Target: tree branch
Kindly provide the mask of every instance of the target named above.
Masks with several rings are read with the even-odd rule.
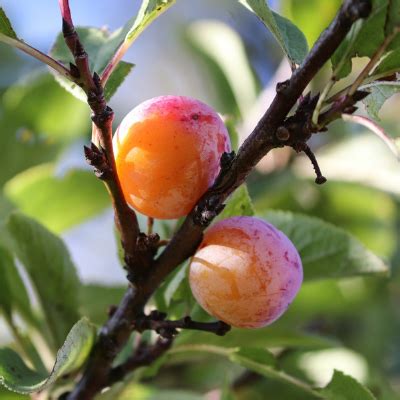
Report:
[[[314,131],[293,130],[294,136],[287,140],[287,135],[277,134],[277,129],[291,119],[285,119],[308,84],[341,43],[356,20],[368,16],[371,8],[370,0],[346,0],[333,21],[316,43],[302,65],[294,72],[289,80],[278,85],[276,97],[251,134],[243,144],[237,155],[225,153],[221,160],[221,171],[215,183],[205,194],[187,217],[182,225],[160,256],[152,264],[146,273],[136,277],[116,310],[103,327],[89,359],[81,380],[72,393],[68,396],[68,400],[89,400],[110,383],[111,366],[114,359],[126,343],[133,328],[131,321],[135,321],[143,312],[143,308],[150,297],[169,273],[194,252],[201,240],[203,230],[221,210],[226,199],[246,178],[252,169],[264,155],[274,148],[306,142]],[[308,112],[306,105],[312,101],[309,96],[301,112]],[[132,360],[135,369],[137,364]]]
[[[134,322],[133,329],[139,332],[142,332],[146,330],[155,330],[161,337],[168,338],[174,337],[178,333],[177,329],[183,329],[205,331],[213,333],[219,336],[224,336],[231,328],[230,326],[222,321],[212,322],[198,322],[194,321],[188,316],[179,320],[166,320],[166,314],[156,310],[147,315],[139,316]]]
[[[104,181],[111,196],[115,215],[115,221],[121,236],[121,240],[125,254],[125,261],[129,270],[134,270],[138,264],[142,264],[144,257],[140,257],[137,250],[137,239],[139,235],[139,226],[135,212],[126,203],[116,169],[112,140],[112,124],[114,116],[113,110],[107,106],[104,96],[103,88],[96,72],[92,74],[90,70],[88,56],[82,44],[73,24],[68,0],[58,0],[62,17],[62,28],[65,41],[73,56],[76,65],[72,65],[71,69],[76,76],[76,80],[87,95],[89,105],[92,110],[92,116],[100,146],[99,148],[92,144],[91,148],[85,147],[85,155],[89,163],[95,167],[98,176]]]

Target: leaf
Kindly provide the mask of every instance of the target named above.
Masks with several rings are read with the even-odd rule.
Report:
[[[253,70],[249,62],[245,47],[242,39],[238,33],[225,23],[218,21],[209,21],[197,21],[191,24],[186,32],[186,38],[189,44],[208,68],[215,83],[220,99],[220,103],[219,107],[224,111],[229,112],[233,110],[243,116],[247,114],[256,101],[257,95],[257,85]]]
[[[94,343],[96,335],[96,331],[93,325],[85,317],[74,325],[57,354],[55,364],[49,377],[45,375],[29,369],[19,355],[9,348],[0,349],[0,383],[10,390],[21,393],[30,393],[40,391],[51,385],[61,376],[77,371],[83,364],[86,360]]]
[[[219,219],[223,219],[228,218],[234,216],[254,216],[254,209],[248,191],[246,184],[243,184],[232,194],[227,203],[227,204],[222,212],[219,217]]]
[[[76,29],[89,57],[90,70],[100,74],[108,63],[109,59],[114,54],[105,54],[104,47],[112,41],[112,35],[107,31],[103,29],[78,27]],[[116,91],[120,84],[122,83],[133,67],[133,64],[123,62],[114,72],[111,76],[109,81],[105,88],[106,99],[109,100]],[[66,65],[73,62],[73,58],[66,44],[61,32],[57,37],[55,43],[52,48],[50,53],[52,57],[60,61]],[[55,74],[55,78],[61,86],[80,100],[86,103],[87,97],[81,88],[74,83],[59,74]]]
[[[97,180],[91,171],[77,169],[68,171],[64,176],[56,176],[56,167],[52,164],[44,164],[24,171],[7,182],[4,189],[7,198],[19,207],[21,211],[30,216],[35,218],[53,232],[59,233],[96,215],[110,206],[109,196],[102,183]]]
[[[259,374],[274,380],[280,381],[288,385],[292,386],[317,398],[323,398],[318,392],[314,390],[306,383],[288,374],[281,370],[276,369],[273,354],[262,348],[247,347],[239,348],[226,348],[210,345],[185,345],[187,346],[175,347],[168,352],[169,356],[181,355],[185,356],[195,352],[216,354],[227,358],[231,361]]]
[[[388,3],[387,15],[385,23],[385,33],[387,36],[391,34],[395,31],[396,28],[400,27],[400,0],[389,0]]]
[[[8,18],[5,13],[4,9],[0,6],[0,33],[12,38],[17,39],[17,35],[13,29],[11,24]]]
[[[259,18],[271,32],[291,62],[295,64],[301,64],[308,52],[308,46],[307,41],[304,35],[292,22],[285,18],[270,10],[266,0],[240,0],[238,1],[251,11],[256,14]]]
[[[46,317],[49,328],[54,340],[54,348],[60,347],[72,326],[80,318],[78,313],[80,290],[80,283],[77,276],[76,271],[69,254],[63,242],[37,222],[19,213],[12,213],[6,225],[8,244],[23,264],[36,291]]]
[[[376,398],[368,389],[363,386],[352,377],[344,374],[342,372],[335,370],[332,379],[328,385],[320,391],[326,400],[376,400]]]
[[[110,306],[119,304],[126,290],[126,287],[103,286],[96,284],[88,284],[81,287],[81,314],[89,318],[94,324],[102,325],[107,318],[107,312]]]
[[[278,211],[272,211],[265,214],[265,219],[274,225],[289,237],[299,252],[303,264],[305,281],[317,279],[340,278],[344,277],[371,274],[389,275],[389,267],[380,259],[375,255],[364,247],[357,239],[343,230],[330,224],[316,218],[310,217],[304,215]]]
[[[362,86],[371,93],[367,97],[362,100],[364,104],[369,115],[374,119],[380,121],[379,112],[385,102],[392,96],[400,91],[400,82],[379,82],[379,81],[372,84]],[[369,129],[372,128],[369,126],[365,126]]]
[[[0,246],[0,309],[11,319],[13,312],[17,311],[26,321],[36,326],[37,326],[37,322],[32,311],[27,291],[18,271],[13,258],[9,251]]]
[[[88,134],[90,126],[87,120],[89,115],[86,105],[81,103],[67,94],[54,81],[50,73],[35,72],[25,77],[25,79],[17,84],[10,87],[4,94],[2,102],[6,116],[14,119],[20,129],[30,132],[32,140],[38,139],[50,141],[69,142],[77,138]]]
[[[362,116],[357,115],[353,115],[343,114],[342,117],[343,121],[353,122],[364,126],[374,133],[385,143],[396,157],[400,161],[400,149],[395,140],[390,137],[384,130],[384,129],[370,119]]]
[[[134,67],[135,65],[127,62],[121,61],[116,68],[108,80],[104,89],[104,95],[107,100],[111,99],[119,87],[124,81]]]
[[[387,76],[396,72],[400,70],[400,49],[395,49],[397,50],[390,51],[383,59],[373,72],[373,76]],[[378,83],[384,83],[382,81]]]
[[[113,58],[117,51],[122,47],[124,53],[145,28],[175,2],[175,0],[144,0],[137,15],[129,20],[123,27],[111,33],[103,29],[89,28],[84,28],[80,27],[76,28],[80,38],[89,56],[90,70],[102,75],[104,71]],[[122,62],[113,70],[105,88],[106,98],[108,101],[133,68],[133,64]],[[51,55],[55,58],[66,64],[73,61],[72,56],[66,45],[62,34],[60,32],[51,51]],[[80,100],[86,102],[86,96],[79,87],[57,74],[56,78],[61,85]]]
[[[345,41],[342,42],[331,58],[332,66],[332,70],[336,71],[335,75],[337,79],[343,78],[350,74],[352,67],[352,63],[351,59],[355,57],[371,57],[384,40],[385,36],[384,31],[384,27],[386,19],[387,5],[387,0],[373,0],[373,7],[369,17],[365,20],[363,20],[360,28],[355,27],[356,31],[352,30],[349,34]],[[356,35],[351,38],[351,49],[348,49],[351,35]],[[343,60],[344,62],[341,68],[337,70],[339,65]]]

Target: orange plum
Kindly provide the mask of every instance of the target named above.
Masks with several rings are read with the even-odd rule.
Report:
[[[164,219],[178,218],[187,215],[199,199],[213,183],[220,169],[219,163],[221,155],[231,149],[228,132],[222,120],[212,108],[196,99],[180,96],[161,96],[146,101],[135,108],[123,119],[114,136],[113,143],[117,169],[124,195],[129,205],[145,215],[155,218]]]
[[[211,315],[235,327],[255,328],[269,325],[283,314],[296,295],[300,288],[303,277],[303,271],[300,257],[295,247],[288,237],[268,222],[254,217],[233,217],[218,222],[205,232],[203,241],[191,261],[189,276],[190,285],[194,296],[200,305]]]

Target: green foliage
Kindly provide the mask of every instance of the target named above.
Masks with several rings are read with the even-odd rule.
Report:
[[[392,74],[400,70],[400,49],[395,49],[397,50],[390,51],[382,60],[374,71],[373,75],[380,76],[378,75],[383,75],[383,76]]]
[[[248,191],[246,184],[243,184],[232,194],[228,201],[224,209],[220,215],[218,219],[225,219],[234,216],[254,216],[254,209]]]
[[[335,371],[331,381],[321,392],[324,397],[322,398],[329,400],[372,400],[377,399],[370,391],[364,387],[353,378],[339,371]]]
[[[84,318],[77,322],[72,328],[58,352],[54,366],[49,376],[29,369],[19,355],[9,348],[0,349],[0,383],[10,390],[21,393],[30,393],[42,390],[54,383],[59,377],[75,372],[80,368],[87,358],[94,343],[96,335],[96,331],[93,326],[88,320]]]
[[[110,205],[109,197],[102,183],[94,178],[92,171],[78,170],[71,170],[58,177],[53,164],[42,164],[42,165],[28,169],[7,182],[4,190],[8,199],[27,215],[35,218],[53,232],[61,232],[98,214]]]
[[[91,322],[98,325],[102,325],[107,318],[107,314],[110,306],[119,304],[126,290],[126,287],[106,286],[102,286],[98,284],[88,284],[86,285],[82,285],[81,290],[81,305],[80,310],[81,314],[89,318]]]
[[[6,315],[8,319],[12,319],[13,312],[17,312],[28,322],[37,327],[38,323],[33,312],[27,292],[16,266],[12,254],[6,249],[0,246],[0,275],[2,278],[0,281],[0,309]]]
[[[281,212],[272,211],[265,214],[265,218],[288,236],[294,244],[299,252],[302,260],[304,271],[304,279],[308,280],[325,278],[342,277],[369,274],[380,274],[387,275],[389,270],[388,266],[374,254],[366,249],[361,243],[345,231],[318,219],[310,217]]]
[[[306,39],[304,35],[292,22],[285,18],[270,10],[269,6],[265,0],[239,0],[240,3],[257,15],[274,36],[285,53],[293,64],[301,64],[308,52],[308,47]]]
[[[366,109],[370,117],[376,120],[380,121],[379,112],[386,101],[395,94],[400,91],[400,83],[388,82],[377,82],[373,84],[368,85],[368,89],[367,89],[370,93],[363,101],[366,107]]]
[[[75,269],[67,250],[61,240],[35,221],[21,214],[13,213],[6,224],[6,241],[10,247],[23,264],[36,291],[44,311],[47,323],[53,338],[53,346],[57,348],[61,345],[72,326],[79,318],[78,310],[79,302],[80,283],[76,274]]]
[[[17,39],[16,33],[13,29],[11,24],[2,7],[0,7],[0,34],[6,35],[6,36]]]
[[[103,29],[91,28],[76,28],[80,38],[89,56],[91,71],[95,71],[100,75],[103,71],[113,56],[111,49],[115,51],[118,47],[112,34]],[[132,63],[121,62],[110,78],[105,88],[105,93],[108,101],[119,87],[122,83],[133,67]],[[51,53],[52,57],[62,62],[67,65],[73,61],[72,54],[66,45],[62,34],[60,33],[57,38],[55,43],[52,48]],[[80,100],[86,103],[86,96],[81,88],[61,75],[56,74],[55,78],[63,87]],[[113,49],[110,48],[111,44],[114,44]]]

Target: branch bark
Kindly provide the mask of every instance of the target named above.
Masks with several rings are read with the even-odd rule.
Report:
[[[223,207],[223,202],[236,188],[242,184],[252,169],[264,155],[272,149],[289,144],[282,135],[276,133],[278,128],[284,125],[288,114],[301,96],[305,88],[342,42],[355,21],[368,16],[372,3],[368,0],[346,0],[333,21],[320,37],[301,66],[294,71],[290,79],[278,85],[276,97],[251,134],[241,147],[237,155],[225,154],[221,159],[221,171],[215,183],[205,194],[187,217],[181,227],[158,258],[152,262],[146,272],[133,277],[132,283],[119,306],[101,330],[81,380],[72,393],[68,396],[68,400],[90,400],[102,389],[114,381],[111,365],[115,357],[127,342],[133,328],[131,322],[143,313],[143,307],[156,289],[167,276],[171,272],[194,252],[201,240],[203,231]],[[110,136],[109,119],[94,118],[104,139],[105,153],[112,156],[109,140]],[[309,131],[305,137],[303,132],[295,129],[289,145],[305,142],[313,132]],[[130,238],[133,227],[131,221],[126,226],[126,220],[121,220],[123,213],[119,213],[121,231]],[[118,188],[112,187],[110,191],[114,197],[124,199]],[[116,209],[123,208],[122,204],[116,203]],[[106,116],[100,111],[99,117]],[[67,0],[59,0],[65,4]],[[113,182],[118,182],[116,176]]]

